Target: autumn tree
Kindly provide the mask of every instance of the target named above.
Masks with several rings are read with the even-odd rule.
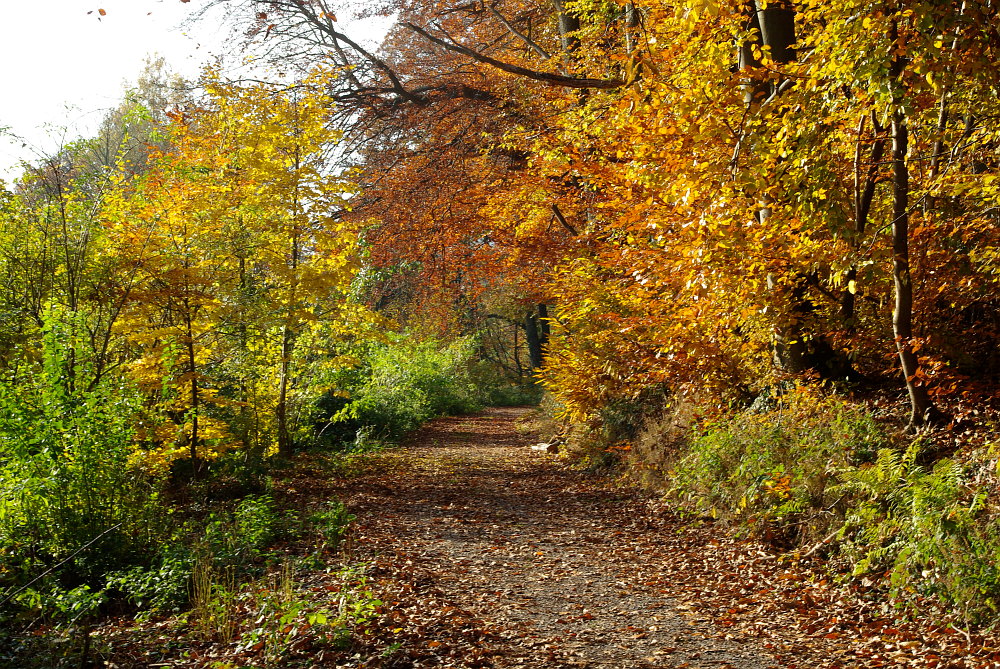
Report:
[[[310,82],[290,91],[273,91],[263,86],[244,88],[226,85],[209,75],[205,82],[208,98],[200,108],[175,116],[170,150],[155,157],[154,166],[134,190],[123,191],[117,204],[106,213],[121,266],[137,268],[143,279],[130,292],[124,328],[143,356],[133,371],[150,392],[159,387],[161,412],[168,418],[151,440],[163,449],[163,459],[210,457],[237,442],[224,422],[225,407],[270,403],[269,427],[283,453],[291,449],[289,410],[296,337],[322,314],[331,328],[344,321],[343,293],[353,273],[354,236],[340,219],[350,187],[324,165],[324,96]],[[239,393],[225,389],[238,378]],[[226,365],[231,356],[240,364]]]
[[[975,29],[993,10],[989,0],[952,6],[910,2],[878,7],[861,2],[739,3],[728,7],[708,0],[691,0],[674,9],[651,3],[490,4],[398,4],[398,23],[379,52],[356,47],[324,3],[255,3],[256,39],[278,41],[353,67],[337,80],[332,93],[352,110],[338,118],[361,168],[363,210],[376,220],[367,234],[373,263],[436,277],[440,285],[521,286],[527,304],[554,304],[547,384],[574,411],[584,415],[616,397],[635,395],[654,382],[744,400],[795,377],[819,376],[858,384],[895,372],[885,364],[887,350],[896,356],[910,400],[910,424],[921,425],[932,404],[954,395],[970,357],[952,341],[960,312],[978,335],[966,348],[986,355],[996,336],[989,326],[991,273],[992,162],[985,158],[996,142],[991,95],[997,35]]]

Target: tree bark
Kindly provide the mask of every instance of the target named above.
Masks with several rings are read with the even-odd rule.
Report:
[[[566,8],[563,0],[552,0],[558,15],[558,27],[564,64],[568,71],[569,66],[572,62],[572,54],[579,45],[579,40],[576,34],[580,27],[580,21],[578,17],[570,13]]]
[[[538,314],[540,326],[541,342],[543,349],[547,347],[551,331],[548,309],[546,304],[538,304]]]
[[[755,0],[755,8],[763,46],[769,47],[771,59],[776,63],[782,64],[792,62],[795,58],[795,52],[792,46],[795,42],[794,18],[796,12],[789,6],[783,6],[772,1],[763,6],[762,0]]]
[[[198,455],[198,446],[200,441],[199,426],[200,396],[200,389],[198,381],[192,318],[190,311],[191,305],[185,298],[185,324],[186,334],[187,372],[190,376],[189,395],[190,407],[187,414],[191,417],[191,431],[189,439],[189,453],[194,473],[200,472],[200,461]]]
[[[290,361],[292,353],[292,330],[286,323],[282,330],[281,358],[279,376],[279,393],[275,411],[278,451],[283,456],[289,456],[292,451],[292,440],[288,426],[287,409],[287,402],[290,368]]]
[[[897,53],[893,58],[889,71],[890,85],[894,86],[890,132],[892,144],[891,153],[893,188],[892,219],[892,231],[894,302],[892,321],[895,344],[910,402],[910,427],[920,427],[926,423],[933,408],[925,387],[918,382],[919,362],[913,347],[913,287],[909,259],[909,172],[907,160],[909,146],[908,128],[902,106],[903,97],[902,80],[905,64],[901,56]],[[890,29],[890,43],[895,50],[899,37],[898,24],[894,21]]]
[[[892,323],[895,342],[911,406],[909,425],[917,428],[925,423],[932,406],[924,386],[917,381],[918,360],[912,345],[913,284],[910,271],[908,238],[909,174],[906,158],[908,149],[908,130],[903,112],[896,110],[893,114],[891,129],[893,177],[893,209],[892,232],[893,256],[893,276],[895,299]]]
[[[533,309],[526,314],[525,321],[526,341],[529,357],[529,362],[533,371],[541,368],[543,363],[542,340],[539,324],[539,319],[537,313]]]

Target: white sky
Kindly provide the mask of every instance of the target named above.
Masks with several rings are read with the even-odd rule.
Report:
[[[0,178],[9,181],[20,172],[16,165],[55,152],[64,142],[92,134],[107,111],[115,107],[142,71],[147,56],[161,54],[172,71],[191,80],[221,52],[231,56],[239,51],[230,29],[206,20],[184,31],[178,26],[205,5],[207,0],[4,0],[0,33],[0,128],[9,128],[0,134]],[[368,40],[378,40],[388,26],[370,24],[351,26]]]
[[[176,27],[202,5],[205,0],[98,0],[5,0],[0,38],[0,83],[0,126],[9,128],[5,136],[0,136],[0,178],[10,179],[17,170],[12,168],[21,160],[29,160],[56,150],[63,142],[94,131],[106,111],[116,106],[126,89],[141,73],[147,55],[162,54],[172,70],[186,77],[194,77],[217,50],[227,34],[222,27],[198,26],[187,36]]]

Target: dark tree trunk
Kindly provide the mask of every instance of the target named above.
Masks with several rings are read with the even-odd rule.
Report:
[[[540,369],[543,363],[542,337],[539,318],[535,310],[531,310],[526,314],[525,321],[526,343],[528,348],[529,362],[532,370]]]
[[[558,26],[564,63],[568,66],[572,58],[572,54],[580,43],[576,35],[580,28],[580,21],[578,17],[568,11],[565,6],[563,0],[553,0],[558,16]]]
[[[551,330],[548,312],[547,305],[543,304],[538,304],[538,314],[540,327],[541,343],[543,350],[548,346]]]
[[[890,131],[892,144],[891,153],[893,188],[892,227],[894,306],[892,322],[896,348],[910,401],[911,409],[909,423],[912,428],[924,425],[933,410],[926,388],[918,380],[918,360],[912,344],[913,288],[909,259],[909,173],[907,159],[909,137],[906,119],[902,109],[903,94],[901,81],[905,65],[903,59],[897,54],[893,59],[889,72],[890,83],[895,87]],[[894,49],[898,40],[898,25],[893,21],[890,36],[890,42]]]
[[[761,0],[755,0],[755,11],[763,45],[770,48],[771,59],[776,63],[789,63],[795,59],[795,52],[792,46],[795,42],[795,34],[794,23],[795,11],[789,6],[783,6],[774,2],[768,2],[765,8],[761,8],[762,4]]]
[[[278,452],[283,456],[291,456],[293,445],[289,428],[287,412],[288,402],[288,391],[290,371],[290,363],[292,352],[292,331],[287,325],[283,329],[282,335],[281,358],[279,376],[279,393],[275,411]]]
[[[910,271],[908,238],[909,174],[906,159],[908,148],[908,131],[905,119],[901,111],[896,111],[893,115],[891,130],[892,139],[893,189],[893,209],[892,232],[893,254],[893,275],[895,302],[892,323],[896,346],[911,406],[910,425],[915,427],[924,425],[932,406],[925,387],[917,381],[918,360],[912,345],[913,286]]]
[[[794,60],[795,54],[791,46],[795,42],[794,11],[771,2],[765,8],[760,0],[756,0],[746,5],[748,30],[759,32],[757,42],[740,44],[738,67],[742,70],[752,70],[762,65],[753,53],[753,46],[768,47],[773,62],[781,64]],[[806,277],[798,275],[787,299],[790,304],[789,314],[776,325],[773,349],[773,364],[784,373],[799,374],[810,368],[808,338],[802,323],[813,309],[806,296]],[[758,105],[771,96],[777,95],[781,82],[772,84],[767,81],[759,81],[751,71],[745,86],[745,101],[748,107]],[[764,223],[773,211],[766,201],[757,214],[759,220]],[[773,291],[783,290],[775,281],[768,280],[769,289]]]
[[[187,372],[190,377],[189,394],[190,407],[188,413],[191,419],[191,432],[189,438],[189,453],[194,473],[200,472],[200,463],[198,455],[198,447],[200,443],[199,417],[200,407],[200,389],[198,381],[194,334],[189,302],[185,298],[185,313],[184,318],[186,334],[185,351],[187,355]]]

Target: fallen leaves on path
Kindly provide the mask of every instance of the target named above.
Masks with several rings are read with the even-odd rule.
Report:
[[[684,522],[651,497],[570,468],[550,456],[530,449],[533,440],[515,431],[519,410],[494,410],[477,416],[440,419],[415,435],[404,448],[382,456],[377,473],[333,484],[329,493],[343,497],[359,518],[354,559],[372,559],[381,584],[428,596],[413,622],[387,598],[387,617],[408,634],[399,654],[417,653],[416,666],[518,666],[658,667],[1000,667],[1000,656],[994,639],[963,634],[950,626],[898,619],[876,592],[844,587],[755,543],[733,539],[712,524]],[[453,624],[431,614],[449,610],[465,634],[458,639]]]
[[[285,508],[308,509],[341,498],[357,517],[344,559],[382,602],[370,623],[355,629],[348,646],[337,648],[315,643],[307,629],[280,664],[255,664],[252,650],[206,644],[184,649],[184,659],[156,665],[174,667],[494,667],[501,669],[539,667],[763,669],[767,667],[843,669],[857,667],[1000,668],[1000,648],[995,637],[963,633],[950,625],[917,616],[902,620],[874,588],[839,586],[812,565],[778,555],[762,544],[738,540],[713,523],[684,521],[648,494],[575,469],[548,454],[529,448],[536,441],[515,429],[525,409],[495,409],[476,415],[435,420],[405,443],[334,475],[312,456],[302,455],[274,492]],[[313,573],[301,585],[318,594],[343,588],[334,555],[329,569]],[[131,643],[172,633],[166,621],[159,632],[151,625]],[[289,556],[307,556],[315,547],[287,545]],[[139,648],[119,656],[140,657]]]

